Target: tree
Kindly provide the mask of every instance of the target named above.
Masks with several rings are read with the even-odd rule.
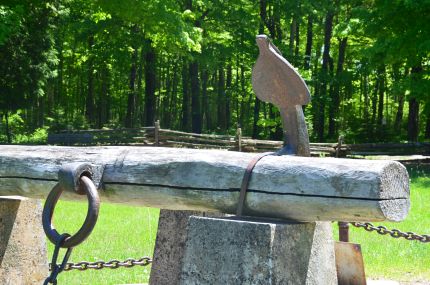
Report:
[[[2,120],[0,140],[15,141],[8,123],[10,116],[22,116],[24,135],[29,135],[38,127],[49,127],[51,131],[73,128],[131,127],[150,126],[159,118],[163,127],[196,132],[233,133],[239,123],[244,134],[258,138],[279,139],[282,132],[279,112],[272,106],[256,99],[251,86],[251,71],[258,54],[255,38],[256,34],[264,33],[270,36],[274,43],[305,79],[313,97],[311,108],[305,108],[311,139],[336,141],[339,134],[345,135],[346,142],[418,140],[430,135],[430,110],[428,66],[430,45],[430,5],[424,0],[372,1],[322,1],[250,0],[212,1],[206,0],[104,1],[62,0],[50,1],[6,0],[0,4],[0,110]]]

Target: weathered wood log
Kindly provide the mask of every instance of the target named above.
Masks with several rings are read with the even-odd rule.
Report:
[[[236,143],[234,140],[226,140],[210,138],[202,138],[194,137],[180,136],[164,135],[160,135],[160,141],[164,141],[168,140],[175,141],[184,141],[190,143],[194,143],[198,144],[199,143],[203,143],[219,145],[232,145]]]
[[[110,129],[98,129],[78,130],[62,130],[57,133],[95,133],[93,134],[102,133],[111,133],[126,132],[124,133],[133,132],[144,132],[149,130],[150,131],[154,131],[155,127],[156,126],[148,126],[150,127],[130,128]]]
[[[178,210],[220,211],[226,213],[234,213],[236,209],[242,177],[248,163],[255,154],[210,150],[195,150],[145,147],[60,147],[38,146],[0,146],[0,195],[18,195],[34,198],[45,198],[57,181],[57,173],[62,164],[73,162],[87,162],[103,170],[103,179],[102,201],[106,201]],[[307,221],[332,220],[355,221],[372,221],[387,220],[398,221],[404,219],[409,209],[409,188],[407,171],[400,163],[391,161],[377,161],[322,158],[306,158],[290,156],[269,156],[262,159],[254,169],[248,192],[244,211],[245,215]],[[63,194],[66,199],[86,199],[73,193]]]
[[[190,148],[197,149],[195,148],[214,149],[220,149],[227,150],[231,148],[235,148],[233,144],[230,146],[210,144],[196,143],[191,143],[180,141],[175,141],[167,140],[162,142],[162,146],[169,147],[175,147]]]
[[[167,129],[160,129],[160,134],[166,134],[174,136],[183,136],[200,138],[213,139],[227,140],[231,140],[234,139],[234,136],[226,135],[206,134],[189,133],[187,132],[178,131]]]

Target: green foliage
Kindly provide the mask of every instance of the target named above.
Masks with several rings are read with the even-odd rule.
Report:
[[[14,144],[46,144],[47,140],[48,133],[48,129],[46,127],[44,128],[40,128],[36,129],[33,133],[27,134],[23,133],[19,133],[14,136],[13,141]]]
[[[45,144],[47,139],[48,131],[48,127],[43,127],[35,129],[33,132],[27,132],[26,129],[25,123],[22,112],[18,110],[18,112],[11,114],[8,119],[9,126],[10,132],[12,136],[12,143],[17,144]],[[6,122],[4,118],[0,125],[0,143],[7,143],[7,137],[3,134],[6,132],[5,127]]]
[[[13,9],[7,6],[0,5],[0,46],[4,44],[8,39],[10,35],[16,32],[19,28],[21,23],[21,19],[23,11],[23,7],[21,6],[17,6],[13,8]]]
[[[8,121],[10,132],[13,134],[17,134],[24,133],[25,131],[25,122],[22,116],[22,111],[18,111],[15,113],[9,114]],[[5,131],[6,125],[6,118],[2,116],[2,123],[1,125],[3,130],[2,133],[6,132]]]
[[[178,49],[185,49],[189,51],[200,51],[201,29],[188,24],[185,20],[190,17],[190,13],[185,12],[181,13],[177,1],[169,0],[144,1],[128,0],[119,2],[112,0],[106,1],[96,1],[100,6],[111,14],[114,14],[123,20],[138,24],[142,27],[146,37],[152,40],[155,46],[159,48],[175,51]]]
[[[6,0],[0,6],[0,113],[20,113],[23,121],[21,130],[11,128],[14,134],[31,135],[36,129],[48,127],[50,132],[65,129],[100,128],[104,126],[124,126],[128,114],[132,114],[133,127],[145,124],[146,112],[153,112],[154,119],[160,119],[163,127],[187,130],[192,121],[183,123],[187,116],[201,122],[204,132],[232,133],[239,123],[245,135],[263,138],[280,139],[281,127],[279,113],[267,104],[261,104],[254,116],[255,100],[251,84],[251,71],[258,54],[254,36],[261,32],[270,35],[285,57],[295,66],[306,81],[314,100],[306,109],[306,121],[312,139],[335,141],[338,135],[343,134],[347,142],[407,140],[408,100],[417,99],[419,104],[420,121],[415,122],[422,138],[430,134],[430,103],[428,94],[430,90],[429,62],[430,50],[430,4],[424,0],[401,0],[341,1],[335,6],[329,0],[318,3],[310,1],[263,0],[255,2],[246,0],[217,1],[135,0],[116,1],[108,0],[68,0],[52,1]],[[327,69],[322,70],[322,58],[325,48],[326,20],[329,13],[333,13],[332,37]],[[340,44],[346,40],[347,45],[342,63]],[[192,79],[190,65],[197,66],[197,73]],[[309,59],[309,67],[304,64],[305,57]],[[332,124],[332,131],[328,131],[328,124]]]

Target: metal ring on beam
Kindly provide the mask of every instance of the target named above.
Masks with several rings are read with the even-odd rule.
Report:
[[[97,189],[91,179],[85,176],[80,176],[80,184],[86,193],[88,200],[88,209],[85,221],[77,233],[65,239],[61,246],[63,248],[71,248],[76,246],[83,242],[91,233],[97,221],[99,211],[100,201]],[[42,218],[43,228],[48,238],[52,243],[56,244],[61,237],[61,236],[55,228],[52,222],[53,213],[57,202],[61,195],[64,189],[59,183],[50,192],[47,198],[43,209]]]

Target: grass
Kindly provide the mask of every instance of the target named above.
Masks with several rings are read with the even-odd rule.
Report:
[[[69,261],[76,262],[83,260],[93,262],[99,260],[107,261],[113,259],[124,260],[128,258],[139,258],[145,256],[153,256],[158,219],[159,210],[155,209],[108,204],[102,202],[99,215],[99,219],[93,232],[87,240],[73,250]],[[75,270],[61,273],[58,279],[58,284],[113,284],[144,283],[148,282],[150,267],[136,266],[132,268],[127,268],[79,271]],[[65,232],[72,233],[76,232],[83,223],[87,209],[87,204],[78,202],[65,202],[59,201],[54,216],[57,230],[61,233]],[[53,245],[49,242],[49,259],[52,255]],[[58,259],[62,258],[64,252],[62,251]]]
[[[144,256],[153,256],[159,209],[140,208],[108,204],[102,202],[100,211],[99,220],[94,231],[86,241],[74,249],[70,260],[75,262],[84,260],[89,261],[116,259],[123,260],[130,257],[137,258]],[[361,243],[365,264],[366,275],[371,278],[376,279],[380,278],[404,281],[430,280],[430,243],[411,242],[404,239],[395,239],[351,227],[350,237],[352,242]],[[400,223],[382,223],[389,228],[397,228],[403,231],[411,231],[421,234],[430,234],[430,216],[429,212],[430,192],[430,169],[414,168],[409,170],[411,175],[411,211],[407,219]],[[147,283],[149,278],[150,267],[138,267],[131,268],[96,270],[62,272],[58,277],[59,284],[116,284]],[[86,203],[60,201],[55,211],[56,225],[58,231],[72,233],[76,232],[84,220],[87,207]],[[49,242],[49,256],[52,256],[53,246]],[[335,236],[338,229],[334,225]]]

